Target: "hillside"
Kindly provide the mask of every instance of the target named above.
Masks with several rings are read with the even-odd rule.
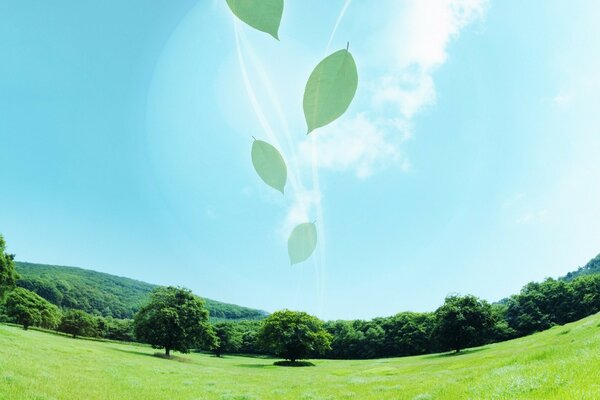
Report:
[[[16,262],[16,269],[20,276],[17,285],[32,290],[52,303],[65,308],[80,309],[90,313],[119,318],[131,318],[136,311],[147,301],[149,292],[158,286],[144,282],[81,268],[28,263],[24,262]],[[263,311],[226,303],[204,298],[212,320],[219,319],[235,320],[246,319],[262,319],[267,313]]]
[[[458,355],[438,354],[413,357],[371,360],[315,360],[316,367],[302,368],[274,367],[272,359],[229,356],[221,358],[200,354],[179,355],[173,361],[152,357],[154,350],[146,347],[74,339],[0,324],[0,399],[86,399],[90,400],[117,399],[143,400],[174,399],[323,399],[524,399],[597,399],[600,365],[600,313],[582,320],[519,339],[468,350]]]
[[[579,268],[575,271],[567,273],[562,279],[570,281],[580,276],[595,274],[600,273],[600,253],[596,257],[591,260],[585,265]]]

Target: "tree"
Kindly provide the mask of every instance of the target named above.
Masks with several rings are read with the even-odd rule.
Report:
[[[317,356],[330,349],[332,337],[324,328],[323,323],[317,318],[306,313],[284,310],[275,312],[265,319],[259,333],[259,339],[265,349],[273,354],[293,362],[313,356]]]
[[[68,310],[63,316],[60,324],[58,330],[65,333],[70,334],[75,338],[78,336],[95,336],[95,328],[96,326],[95,321],[92,316],[80,310]]]
[[[0,233],[0,301],[5,297],[6,293],[14,288],[18,275],[15,270],[14,263],[14,255],[5,253],[6,245],[5,240]]]
[[[483,344],[488,340],[490,330],[494,322],[490,305],[485,301],[481,300],[474,296],[470,295],[463,296],[455,295],[451,295],[445,298],[445,303],[435,311],[435,322],[433,335],[440,349],[443,350],[451,349],[457,352],[464,348]]]
[[[52,329],[56,327],[60,319],[60,313],[59,309],[35,293],[23,288],[17,287],[8,294],[6,298],[6,313],[11,320],[22,325],[25,330],[32,326],[39,326],[45,328]]]
[[[155,348],[165,348],[165,356],[170,356],[171,349],[187,354],[191,348],[205,346],[210,349],[216,345],[216,338],[212,329],[208,322],[209,314],[204,305],[204,301],[186,289],[173,287],[162,287],[154,290],[151,294],[151,301],[141,308],[134,318],[134,328],[135,336],[140,340],[150,344]]]
[[[433,313],[403,312],[387,318],[381,318],[381,325],[385,332],[385,336],[384,349],[382,355],[387,356],[405,356],[426,353],[429,349],[431,333],[433,328]]]
[[[224,353],[233,353],[239,351],[242,344],[242,337],[241,332],[237,331],[235,326],[231,323],[221,322],[214,325],[214,331],[218,340],[213,349],[213,351],[218,358]]]

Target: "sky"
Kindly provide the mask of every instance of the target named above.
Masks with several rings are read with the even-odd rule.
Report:
[[[432,311],[451,293],[471,293],[493,302],[518,291],[526,282],[564,275],[600,253],[600,24],[600,8],[595,1],[381,0],[285,1],[278,41],[234,19],[224,0],[37,1],[4,0],[0,1],[0,173],[0,230],[17,260],[82,267],[159,284],[185,286],[204,297],[271,311],[286,308],[306,311],[325,319],[373,318],[403,311]],[[360,74],[357,93],[348,111],[335,122],[307,135],[301,101],[307,78],[318,61],[349,44]],[[288,185],[284,196],[262,183],[251,166],[250,151],[253,136],[279,147],[288,165]],[[317,221],[318,249],[308,261],[290,267],[286,240],[295,223]]]

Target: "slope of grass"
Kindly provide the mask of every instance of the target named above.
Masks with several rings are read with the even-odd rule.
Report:
[[[146,347],[72,339],[36,331],[23,331],[12,326],[0,325],[0,399],[103,399],[129,399],[133,400],[176,399],[412,399],[600,399],[600,313],[583,320],[520,339],[468,350],[458,355],[434,355],[389,359],[351,361],[343,360],[313,360],[315,367],[296,368],[276,367],[271,359],[230,356],[221,359],[202,354],[180,355],[173,361],[152,356],[155,351]]]

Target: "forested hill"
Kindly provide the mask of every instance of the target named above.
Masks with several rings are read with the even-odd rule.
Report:
[[[35,292],[52,303],[64,308],[80,309],[89,313],[107,317],[122,318],[132,318],[133,314],[148,300],[149,292],[158,286],[144,282],[81,268],[28,263],[24,262],[16,262],[16,269],[20,276],[17,285]],[[204,298],[212,319],[238,320],[263,319],[267,313],[263,311],[220,302]]]
[[[597,256],[588,262],[585,266],[579,267],[576,271],[570,272],[563,277],[562,279],[569,281],[581,276],[585,275],[598,274],[600,273],[600,253]]]

